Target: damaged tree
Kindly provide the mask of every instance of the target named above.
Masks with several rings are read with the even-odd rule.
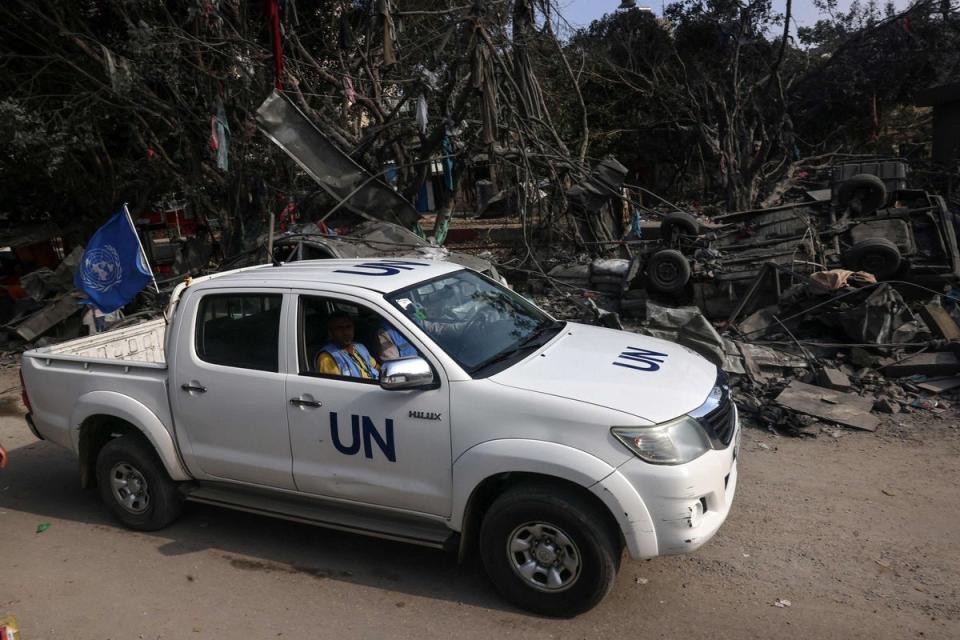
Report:
[[[415,202],[426,179],[440,171],[445,177],[438,199],[437,239],[441,242],[458,193],[468,193],[464,178],[489,177],[496,190],[512,191],[523,216],[536,204],[546,216],[565,212],[563,193],[557,189],[544,200],[538,196],[538,177],[560,186],[571,171],[582,171],[587,142],[586,109],[581,105],[582,136],[577,157],[572,158],[546,101],[537,68],[547,58],[566,60],[553,26],[556,10],[551,0],[476,1],[471,3],[382,0],[373,4],[326,0],[307,11],[293,3],[266,2],[266,13],[232,0],[184,3],[174,6],[104,0],[88,3],[52,2],[42,8],[24,0],[13,0],[0,8],[5,66],[4,136],[11,141],[1,177],[5,190],[19,195],[4,206],[23,219],[92,216],[136,192],[135,212],[167,193],[185,194],[220,229],[228,255],[257,234],[267,213],[282,211],[297,192],[311,189],[254,130],[253,114],[272,84],[286,92],[331,142],[374,175],[383,175],[407,201]],[[337,203],[317,193],[297,203],[308,217],[318,216]],[[104,188],[90,190],[92,179]]]
[[[778,40],[768,39],[766,32],[781,18],[764,2],[741,3],[724,0],[693,0],[669,5],[661,19],[647,12],[628,11],[607,16],[574,39],[574,45],[594,51],[587,88],[590,93],[608,96],[609,110],[598,109],[604,130],[652,140],[639,140],[640,148],[653,149],[671,158],[679,173],[694,171],[704,178],[700,190],[719,190],[729,208],[746,209],[754,202],[761,184],[782,170],[792,151],[793,143],[786,91],[793,73],[783,62],[787,52],[787,29]],[[616,139],[598,140],[599,146],[620,147]],[[783,24],[790,20],[791,2],[787,3]]]

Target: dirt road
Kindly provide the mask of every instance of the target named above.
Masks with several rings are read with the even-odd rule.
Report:
[[[26,640],[108,638],[486,638],[960,638],[960,433],[956,421],[908,416],[886,421],[877,434],[855,433],[809,440],[780,439],[757,429],[745,431],[739,491],[729,520],[710,544],[691,556],[625,563],[613,592],[598,608],[573,620],[552,620],[529,615],[503,604],[476,566],[458,566],[454,559],[439,552],[191,504],[180,522],[153,535],[128,531],[112,522],[93,491],[80,491],[71,454],[29,435],[15,389],[0,396],[0,439],[11,453],[10,465],[0,473],[0,615],[16,614]],[[15,370],[0,371],[0,390],[17,385]],[[777,598],[790,601],[790,607],[774,607]]]

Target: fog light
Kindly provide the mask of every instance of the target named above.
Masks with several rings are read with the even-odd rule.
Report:
[[[689,507],[689,515],[688,519],[690,528],[696,528],[701,523],[704,513],[704,508],[701,501],[697,501]]]

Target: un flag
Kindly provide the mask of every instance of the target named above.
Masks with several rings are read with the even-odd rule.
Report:
[[[152,273],[144,258],[140,243],[125,206],[96,232],[89,242],[75,273],[75,285],[87,294],[96,307],[104,313],[110,313],[125,305],[139,293],[152,278]]]

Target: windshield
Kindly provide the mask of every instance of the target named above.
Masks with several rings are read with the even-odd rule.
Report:
[[[387,298],[426,333],[452,358],[471,375],[478,373],[491,374],[490,368],[496,363],[503,364],[498,370],[504,368],[553,337],[563,324],[554,321],[527,300],[506,288],[473,272],[465,270],[438,278],[389,294]]]

